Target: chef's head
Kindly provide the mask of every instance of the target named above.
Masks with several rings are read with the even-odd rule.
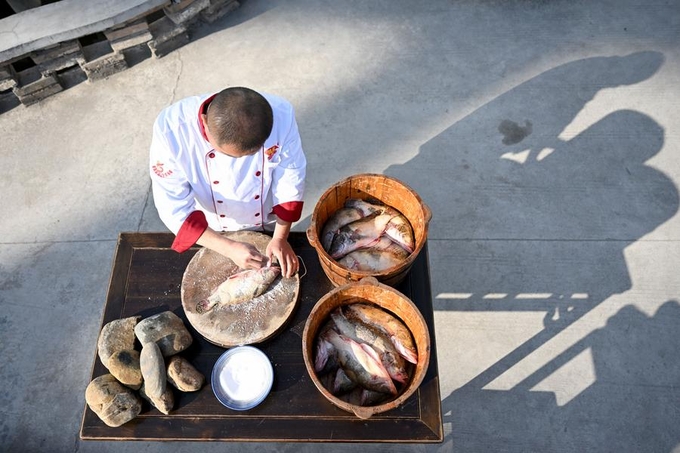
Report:
[[[273,115],[271,107],[265,98],[255,91],[242,87],[231,87],[219,92],[210,103],[206,111],[202,116],[208,140],[216,150],[232,157],[241,157],[254,154],[260,150],[271,133],[273,122]]]

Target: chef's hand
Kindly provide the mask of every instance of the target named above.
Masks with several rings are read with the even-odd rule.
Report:
[[[233,240],[209,228],[208,227],[199,238],[196,243],[217,252],[233,261],[240,269],[259,269],[267,264],[267,257],[259,252],[257,248],[251,244]]]
[[[282,276],[288,278],[292,277],[299,270],[299,262],[292,248],[286,239],[274,237],[269,243],[266,250],[266,255],[271,263],[274,256],[277,259],[280,266]]]
[[[235,241],[231,241],[231,244],[225,250],[224,255],[231,259],[240,269],[259,269],[267,264],[267,257],[261,254],[256,247],[248,243]]]

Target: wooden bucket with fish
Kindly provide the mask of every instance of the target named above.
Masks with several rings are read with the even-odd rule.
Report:
[[[368,277],[357,283],[351,283],[334,289],[324,296],[316,303],[307,319],[303,333],[303,357],[307,371],[314,384],[324,397],[337,407],[352,413],[362,419],[367,419],[376,414],[396,408],[406,401],[420,386],[425,376],[430,360],[430,335],[425,321],[417,307],[408,298],[398,291],[379,282],[374,277]],[[371,308],[382,313],[392,319],[396,318],[396,328],[405,327],[412,341],[407,347],[410,351],[409,363],[407,363],[407,378],[396,383],[396,392],[388,393],[379,403],[363,405],[352,394],[334,395],[326,383],[322,382],[323,376],[318,362],[319,340],[329,330],[342,331],[336,327],[329,328],[329,322],[339,310],[347,312],[347,318],[352,318],[351,312],[362,307]],[[393,333],[385,335],[395,342],[400,333]],[[360,372],[354,370],[346,373],[353,377]],[[384,319],[375,318],[378,323],[385,323]],[[333,332],[334,337],[345,337]],[[345,369],[345,362],[338,366]],[[373,320],[365,320],[369,325]],[[382,329],[378,325],[376,330]]]
[[[347,178],[330,187],[319,199],[313,212],[310,225],[306,232],[308,240],[317,252],[322,269],[334,285],[338,286],[357,281],[370,276],[387,285],[394,286],[403,280],[423,247],[427,239],[429,222],[432,216],[431,211],[415,191],[399,180],[381,174],[359,174]],[[351,269],[340,264],[337,259],[333,258],[323,243],[324,227],[331,218],[345,206],[346,201],[356,199],[374,202],[397,210],[409,221],[413,235],[413,249],[409,255],[391,267],[377,271]]]

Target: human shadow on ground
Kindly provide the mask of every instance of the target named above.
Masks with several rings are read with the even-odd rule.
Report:
[[[631,306],[621,311],[607,326],[581,341],[596,354],[596,382],[566,407],[558,407],[552,393],[530,392],[531,386],[521,386],[508,391],[483,390],[486,386],[614,294],[630,290],[631,281],[623,250],[671,218],[678,211],[678,191],[672,181],[662,172],[646,164],[664,145],[664,130],[648,115],[632,110],[616,110],[594,121],[587,113],[587,104],[602,90],[638,83],[652,76],[663,63],[663,55],[656,52],[641,52],[621,57],[598,57],[574,61],[544,72],[494,99],[424,144],[413,160],[387,168],[385,174],[398,178],[414,188],[434,212],[429,234],[430,254],[437,263],[448,263],[431,270],[435,310],[470,312],[545,312],[543,328],[444,399],[442,409],[455,434],[447,440],[459,451],[549,451],[557,447],[577,451],[640,451],[639,446],[670,424],[653,421],[670,414],[676,427],[680,417],[673,413],[669,386],[649,387],[679,370],[676,365],[665,361],[666,343],[678,342],[678,335],[653,328]],[[663,452],[680,438],[677,428],[654,441]],[[647,395],[658,405],[643,424],[634,417],[647,415],[645,408],[635,409]],[[633,336],[626,338],[622,318],[643,325]],[[650,323],[665,325],[664,313],[678,314],[667,305]],[[542,380],[548,369],[526,378],[535,384]],[[606,348],[606,344],[631,344],[626,350]],[[619,397],[619,387],[632,398]],[[498,342],[503,344],[504,332],[498,332]],[[612,361],[625,364],[613,368]],[[561,366],[560,357],[551,362]]]
[[[680,304],[676,301],[668,301],[650,318],[632,305],[624,307],[601,328],[593,331],[509,391],[491,390],[465,385],[444,399],[444,422],[453,425],[452,445],[455,451],[503,451],[520,452],[533,451],[672,452],[680,441],[680,415],[677,410],[677,384],[680,379],[680,333],[676,327],[680,321]],[[592,361],[593,383],[575,397],[559,406],[553,392],[531,389],[580,357]]]

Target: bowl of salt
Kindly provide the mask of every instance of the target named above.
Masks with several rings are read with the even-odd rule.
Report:
[[[229,409],[242,411],[252,409],[261,403],[269,393],[273,384],[273,367],[268,357],[260,350],[251,346],[238,346],[228,350],[220,356],[213,367],[211,385],[216,398]]]

